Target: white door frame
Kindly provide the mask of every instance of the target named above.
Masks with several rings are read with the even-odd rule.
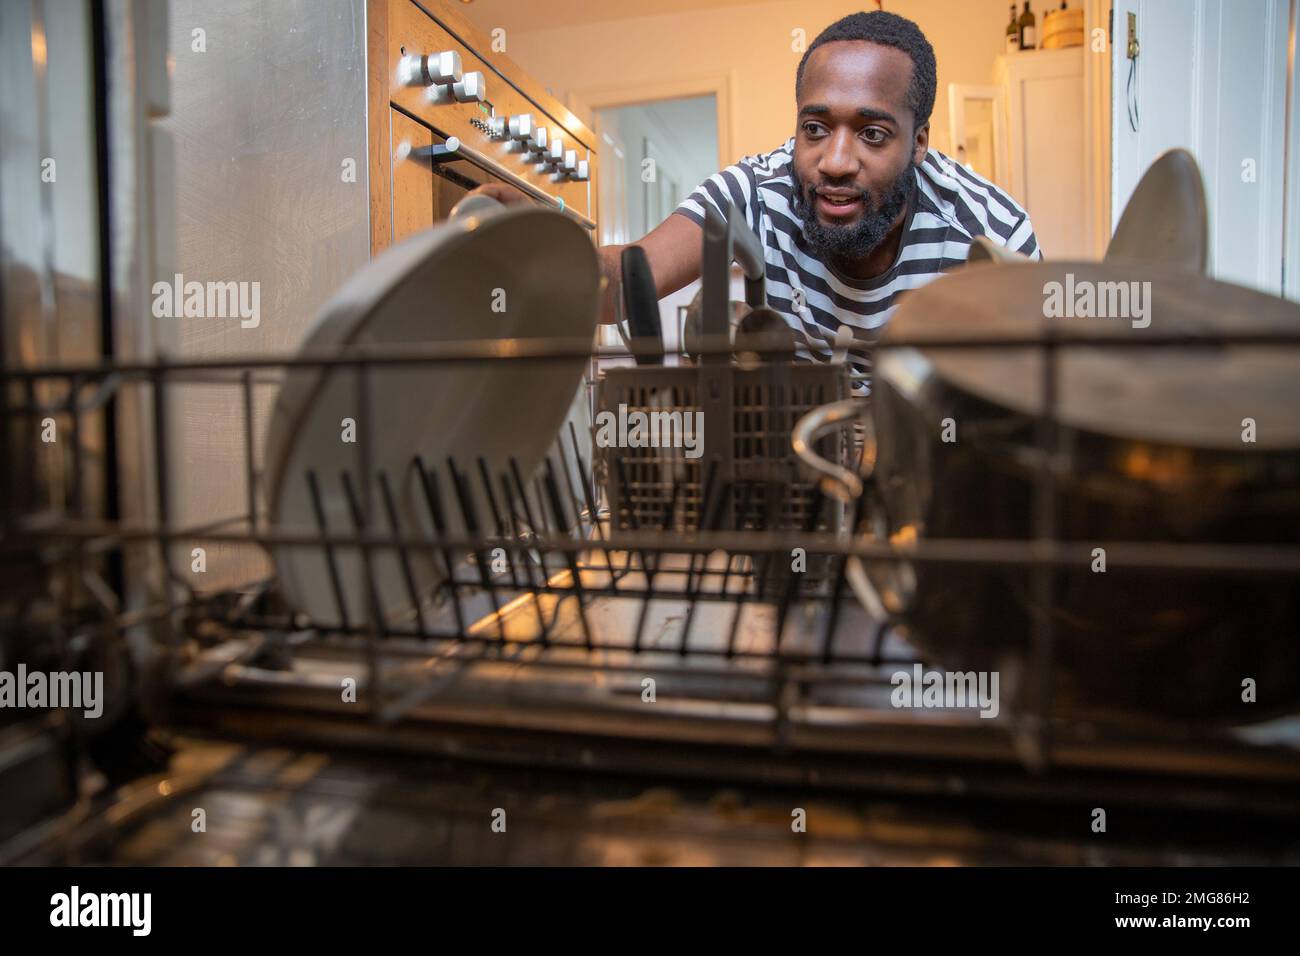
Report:
[[[994,129],[993,157],[994,161],[993,181],[1004,188],[1009,188],[1006,148],[1006,129],[1001,87],[993,85],[950,83],[948,87],[950,138],[954,161],[958,160],[957,151],[965,146],[965,101],[969,99],[988,100],[991,104]]]

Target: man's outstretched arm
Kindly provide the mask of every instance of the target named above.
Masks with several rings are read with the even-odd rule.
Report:
[[[701,269],[702,243],[702,228],[684,215],[670,214],[667,219],[635,244],[643,248],[655,279],[657,297],[661,298],[682,288],[699,277]],[[621,255],[625,245],[609,245],[598,248],[602,277],[607,280],[602,300],[600,323],[611,323],[615,320],[614,299],[621,275]]]

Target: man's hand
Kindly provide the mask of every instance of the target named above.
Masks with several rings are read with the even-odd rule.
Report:
[[[479,186],[470,191],[466,196],[484,195],[497,200],[507,206],[531,202],[530,198],[522,191],[513,186],[503,183],[491,182]]]
[[[661,298],[680,289],[700,276],[702,248],[702,229],[692,221],[681,215],[670,215],[667,219],[636,244],[643,248],[654,276],[657,295]],[[600,269],[603,282],[599,322],[609,324],[617,320],[615,302],[621,278],[621,255],[624,245],[611,245],[599,247]]]
[[[700,276],[702,229],[684,216],[671,215],[637,244],[644,248],[655,279],[656,291],[662,297],[681,288]],[[615,302],[620,285],[622,245],[610,245],[598,248],[601,280],[601,301],[598,321],[604,325],[616,322],[617,314]],[[486,195],[508,206],[532,201],[524,192],[505,183],[491,182],[478,186],[466,195]]]

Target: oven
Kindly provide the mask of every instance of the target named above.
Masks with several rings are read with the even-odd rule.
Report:
[[[493,42],[447,5],[422,5],[414,0],[373,0],[368,4],[367,51],[372,68],[368,78],[370,157],[371,248],[373,253],[443,219],[465,191],[489,181],[506,183],[524,192],[536,203],[565,211],[596,235],[594,199],[598,166],[593,132],[501,53],[492,53]]]

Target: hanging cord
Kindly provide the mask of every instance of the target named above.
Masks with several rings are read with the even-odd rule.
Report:
[[[1126,105],[1130,127],[1133,132],[1137,132],[1139,128],[1139,109],[1136,94],[1136,62],[1140,51],[1140,47],[1137,37],[1136,15],[1130,11],[1128,15],[1128,38],[1126,52],[1130,65],[1129,73],[1126,85]]]
[[[1126,88],[1126,101],[1129,123],[1132,131],[1137,132],[1139,123],[1138,108],[1134,87],[1135,83],[1136,57],[1131,57],[1130,62],[1130,68]]]

